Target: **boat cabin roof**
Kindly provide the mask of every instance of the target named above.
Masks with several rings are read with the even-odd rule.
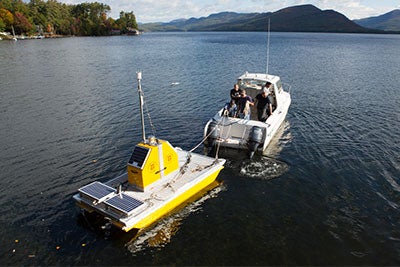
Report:
[[[245,74],[241,75],[238,79],[238,84],[239,84],[241,88],[251,88],[260,90],[265,84],[266,82],[270,82],[275,85],[280,83],[280,78],[279,76],[271,75],[263,73],[250,73],[246,72]]]

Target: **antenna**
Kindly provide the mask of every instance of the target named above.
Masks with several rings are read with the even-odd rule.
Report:
[[[267,38],[267,59],[266,72],[267,76],[269,72],[269,54],[270,38],[270,17],[268,17],[268,23]]]
[[[138,71],[137,74],[138,86],[138,90],[140,102],[140,111],[141,117],[142,131],[142,135],[143,143],[147,142],[146,141],[145,131],[144,118],[144,114],[143,110],[144,100],[143,92],[141,88],[141,83],[142,75],[141,71]]]

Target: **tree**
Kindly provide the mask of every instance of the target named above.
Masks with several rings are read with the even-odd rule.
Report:
[[[53,2],[51,7],[53,14],[53,19],[51,22],[53,25],[55,29],[57,34],[68,35],[72,34],[71,33],[71,26],[73,22],[73,18],[71,16],[71,6],[69,6],[65,4],[60,4],[55,1]]]
[[[5,29],[6,25],[0,17],[0,30],[2,33]]]
[[[0,3],[0,8],[3,8],[9,10],[11,12],[13,12],[14,8],[13,7],[13,3],[11,3],[15,1],[7,0],[1,0]]]
[[[14,27],[17,34],[28,33],[32,31],[33,30],[33,26],[23,14],[19,12],[16,12],[15,15],[15,24],[14,22],[15,27]]]
[[[97,36],[102,35],[108,35],[111,29],[107,20],[107,13],[112,9],[107,5],[96,2],[94,3],[85,3],[79,4],[73,7],[71,11],[72,16],[76,18],[77,23],[73,26],[80,35],[93,35]]]
[[[137,29],[138,27],[135,15],[131,12],[126,13],[123,11],[120,12],[120,17],[116,22],[123,33],[125,33],[132,29]]]
[[[12,7],[12,9],[8,9],[15,15],[17,12],[23,15],[24,17],[28,17],[30,12],[29,9],[28,5],[26,4],[21,0],[13,0],[11,1]]]
[[[14,19],[12,13],[8,10],[4,8],[0,8],[0,31],[4,31],[11,28],[11,24],[12,26],[14,22]]]
[[[9,10],[2,8],[0,8],[0,18],[5,24],[9,26],[13,24],[14,23],[14,19],[12,14]]]
[[[32,23],[41,29],[43,29],[47,24],[47,3],[41,0],[31,0],[29,4],[30,14],[31,19],[32,17]]]
[[[120,29],[126,32],[133,29],[137,29],[137,25],[135,15],[131,12],[121,12],[119,20],[115,20],[107,16],[112,9],[108,5],[96,2],[91,3],[87,2],[75,5],[61,3],[56,0],[28,0],[14,0],[0,0],[0,30],[6,30],[11,31],[11,26],[13,26],[18,34],[25,33],[29,33],[45,31],[63,35],[85,35],[90,36],[109,35],[113,29]]]

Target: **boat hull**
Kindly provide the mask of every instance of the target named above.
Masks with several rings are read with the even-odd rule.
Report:
[[[167,202],[163,205],[157,210],[151,213],[140,221],[133,225],[128,227],[127,225],[116,225],[121,227],[121,229],[125,231],[129,231],[133,229],[141,229],[146,228],[156,222],[160,219],[179,207],[183,205],[190,199],[196,195],[198,195],[202,192],[211,184],[215,181],[219,173],[222,168],[221,168],[216,171],[195,185],[176,197]]]
[[[265,151],[273,138],[284,121],[285,121],[291,102],[290,94],[286,102],[285,102],[282,109],[278,109],[276,113],[268,119],[272,119],[271,120],[267,120],[266,123],[269,124],[267,135],[263,144],[262,150]]]

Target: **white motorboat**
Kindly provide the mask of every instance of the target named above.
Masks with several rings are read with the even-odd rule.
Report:
[[[212,118],[208,121],[204,129],[205,145],[210,148],[219,146],[237,149],[248,149],[250,159],[256,150],[260,150],[265,151],[272,138],[280,127],[286,116],[291,103],[290,86],[284,90],[280,77],[273,75],[258,73],[249,73],[247,72],[238,78],[237,83],[241,90],[246,90],[246,93],[254,99],[263,90],[266,83],[269,82],[273,85],[269,90],[272,101],[273,112],[265,122],[258,120],[256,107],[252,106],[250,119],[243,119],[235,117],[231,117],[225,114],[223,108]]]
[[[126,232],[134,229],[138,230],[148,227],[170,212],[203,193],[213,184],[226,161],[223,159],[213,158],[174,147],[167,141],[152,137],[146,138],[144,125],[143,106],[143,93],[140,85],[141,75],[139,71],[138,76],[138,88],[140,99],[140,106],[142,125],[142,132],[143,140],[134,147],[132,155],[127,164],[127,172],[106,182],[95,181],[80,188],[73,197],[79,207],[88,212],[95,212],[110,220],[115,225]]]

